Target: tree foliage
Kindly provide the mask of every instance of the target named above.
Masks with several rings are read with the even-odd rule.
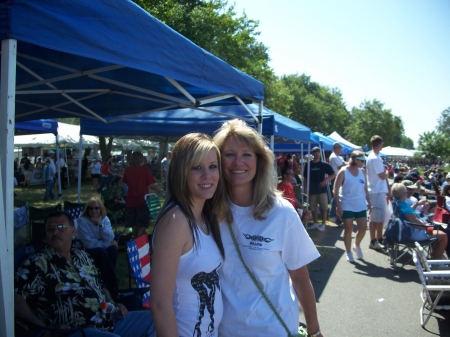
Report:
[[[419,136],[419,145],[418,149],[424,152],[427,158],[432,160],[436,160],[439,155],[442,158],[450,158],[450,139],[443,134],[435,131],[427,132]]]
[[[442,134],[447,136],[447,138],[450,138],[450,107],[447,108],[447,109],[441,112],[441,115],[438,120],[437,131]]]
[[[401,138],[401,142],[400,147],[412,150],[416,149],[414,147],[414,143],[412,139],[404,135],[402,135]]]
[[[343,130],[349,119],[349,114],[343,101],[341,91],[336,88],[331,89],[312,81],[310,77],[304,74],[300,75],[296,74],[281,77],[280,81],[288,91],[292,97],[292,103],[286,102],[288,110],[277,110],[292,119],[309,127],[314,131],[319,131],[328,134],[338,130]]]
[[[401,147],[402,137],[404,133],[403,123],[401,117],[395,116],[392,113],[390,109],[385,109],[384,104],[375,99],[371,101],[366,100],[360,104],[359,108],[353,108],[351,112],[351,122],[345,129],[345,133],[351,142],[362,146],[366,144],[370,144],[370,140],[373,135],[378,135],[383,138],[385,145]]]

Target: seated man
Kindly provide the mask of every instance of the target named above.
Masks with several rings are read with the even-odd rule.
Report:
[[[293,206],[298,212],[302,222],[305,224],[311,217],[311,212],[306,209],[304,209],[302,203],[296,198],[295,194],[294,189],[291,183],[294,174],[292,168],[284,167],[281,169],[282,181],[278,185],[278,189],[283,192],[283,197],[290,201]]]
[[[403,180],[402,183],[406,188],[407,190],[407,196],[406,201],[413,209],[417,211],[420,216],[422,216],[428,212],[430,208],[430,204],[426,199],[426,197],[421,196],[419,201],[414,195],[418,186],[411,181],[409,180]]]
[[[45,220],[45,224],[47,244],[42,251],[33,255],[22,263],[15,276],[15,315],[23,321],[38,326],[68,329],[79,326],[84,327],[85,336],[119,336],[123,334],[146,337],[155,335],[154,324],[149,311],[128,312],[126,307],[120,303],[115,305],[119,308],[122,319],[118,320],[108,319],[105,314],[99,307],[102,302],[114,303],[108,291],[104,288],[98,271],[89,255],[85,251],[72,249],[72,239],[76,231],[73,220],[67,212],[57,211],[50,214]],[[80,336],[79,331],[68,336]]]

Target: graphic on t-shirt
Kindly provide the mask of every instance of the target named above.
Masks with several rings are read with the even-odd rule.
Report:
[[[274,239],[264,237],[260,235],[254,235],[243,233],[244,237],[248,240],[250,240],[249,246],[243,245],[253,250],[265,250],[268,249],[263,247],[263,243],[269,243],[273,241]]]
[[[199,298],[199,310],[198,321],[195,326],[193,336],[196,337],[202,336],[200,328],[204,314],[205,308],[206,307],[210,315],[211,322],[208,327],[207,336],[213,334],[215,329],[214,324],[214,303],[215,299],[216,289],[220,290],[219,277],[217,270],[221,265],[221,262],[219,266],[209,273],[202,272],[195,274],[191,280],[191,284],[194,289],[198,292]]]

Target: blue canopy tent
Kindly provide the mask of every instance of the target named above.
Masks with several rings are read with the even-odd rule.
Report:
[[[32,120],[24,122],[19,122],[15,123],[15,135],[24,135],[33,134],[48,133],[52,133],[56,135],[58,131],[58,122],[50,119],[41,119],[37,120]]]
[[[333,139],[322,134],[323,133],[316,132],[315,133],[319,138],[322,145],[322,148],[326,151],[333,151],[333,145],[336,141]],[[342,149],[342,150],[341,154],[344,155],[351,154],[351,152],[355,149],[345,144],[341,143]]]
[[[63,6],[52,0],[31,1],[27,0],[0,0],[1,77],[0,86],[0,124],[3,128],[0,141],[4,146],[0,148],[2,182],[0,198],[0,228],[7,228],[0,233],[0,336],[14,336],[13,321],[13,281],[11,271],[13,267],[13,228],[5,224],[13,224],[13,192],[12,175],[14,122],[43,118],[82,117],[99,119],[105,121],[105,117],[143,114],[155,111],[187,107],[204,107],[208,105],[224,105],[258,103],[261,111],[264,94],[263,84],[234,68],[194,44],[153,17],[131,1],[83,0],[64,2]],[[259,118],[253,114],[252,119],[257,123]]]
[[[118,123],[116,117],[108,119],[106,124],[95,120],[84,118],[80,120],[80,133],[99,136],[108,136],[128,138],[136,138],[157,141],[175,141],[182,136],[190,132],[201,132],[211,134],[226,121],[236,117],[247,121],[252,126],[256,127],[257,123],[251,122],[251,114],[258,114],[259,106],[255,104],[250,104],[245,107],[239,106],[220,106],[208,107],[207,111],[191,108],[161,111],[122,120]],[[262,126],[261,133],[267,137],[273,136],[275,142],[309,141],[311,133],[310,129],[263,106],[262,113]]]

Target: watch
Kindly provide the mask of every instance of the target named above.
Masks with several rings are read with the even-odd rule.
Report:
[[[316,333],[312,334],[307,334],[307,337],[319,337],[321,335],[321,331],[319,329]]]

